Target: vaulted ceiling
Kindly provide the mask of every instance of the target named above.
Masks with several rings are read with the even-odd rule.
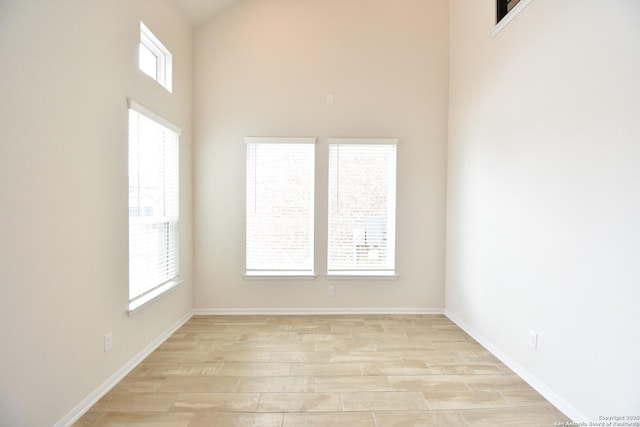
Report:
[[[241,0],[175,0],[178,5],[185,15],[191,22],[193,26],[197,26],[203,23],[230,5]]]

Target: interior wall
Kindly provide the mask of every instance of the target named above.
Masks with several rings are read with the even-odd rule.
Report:
[[[3,225],[0,241],[0,262],[4,280],[0,288],[0,424],[7,426],[39,426],[54,425],[155,339],[191,311],[193,302],[192,288],[191,85],[191,29],[169,0],[33,0],[4,0],[0,2],[0,221]],[[127,96],[181,127],[181,225],[180,250],[183,285],[133,316],[128,318],[128,232],[127,157],[128,119]],[[173,53],[174,87],[172,95],[137,69],[139,21],[143,20]],[[103,352],[103,335],[113,332],[113,350]]]
[[[258,309],[304,310],[309,309],[440,308],[444,307],[444,244],[448,38],[448,8],[446,0],[340,1],[265,0],[240,2],[197,29],[194,37],[195,197],[196,308],[253,310]],[[315,257],[316,280],[306,281],[288,280],[244,281],[245,256],[245,136],[317,136],[316,162]],[[328,137],[398,137],[397,266],[399,277],[393,281],[330,281],[326,280],[327,158]],[[336,286],[336,297],[328,297],[328,285]],[[334,104],[327,104],[327,94],[333,94]]]
[[[640,408],[640,341],[638,337],[640,289],[640,167],[640,3],[634,0],[616,0],[605,3],[595,0],[535,0],[501,32],[492,38],[495,12],[494,0],[450,1],[450,110],[449,121],[446,308],[552,392],[570,416],[598,420],[600,416],[638,415]],[[528,345],[529,329],[539,332],[537,351]]]

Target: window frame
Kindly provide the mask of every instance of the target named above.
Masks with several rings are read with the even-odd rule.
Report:
[[[491,33],[494,38],[498,34],[517,16],[534,0],[519,0],[515,6],[505,14],[501,14],[504,12],[504,7],[506,7],[507,0],[496,0],[496,21],[495,26]]]
[[[331,203],[328,198],[332,197],[331,182],[331,156],[330,151],[328,155],[329,165],[327,179],[328,177],[327,196],[327,228],[326,233],[327,237],[326,270],[325,277],[329,280],[393,280],[398,278],[396,260],[397,235],[396,231],[397,221],[397,153],[398,139],[392,138],[328,138],[329,151],[330,150],[332,145],[351,145],[355,146],[360,145],[364,146],[381,145],[394,146],[393,157],[394,162],[393,171],[393,208],[389,210],[390,217],[387,220],[387,252],[392,254],[392,258],[390,264],[392,268],[376,269],[332,269],[330,265],[331,235]]]
[[[140,23],[140,37],[138,57],[138,68],[146,75],[158,82],[159,84],[170,92],[172,92],[172,54],[164,45],[149,29],[141,20]],[[145,71],[143,69],[140,63],[141,57],[142,55],[141,50],[143,47],[153,54],[157,58],[156,65],[156,77],[150,75]]]
[[[245,269],[243,277],[247,280],[310,280],[315,279],[315,185],[316,137],[245,137],[246,146],[245,195]],[[310,194],[309,219],[309,247],[310,253],[307,266],[296,269],[262,268],[250,268],[249,261],[249,220],[249,206],[251,202],[249,196],[255,194],[256,188],[250,189],[250,163],[249,150],[251,145],[309,145],[311,149],[311,168],[309,172],[311,182],[308,190]]]
[[[132,142],[131,133],[131,125],[132,112],[150,121],[164,129],[162,135],[163,141],[158,142],[164,144],[175,144],[171,149],[175,150],[173,178],[175,182],[169,192],[173,192],[174,196],[170,201],[163,203],[166,210],[167,203],[171,203],[176,213],[164,222],[175,223],[175,227],[172,237],[172,243],[166,243],[167,247],[173,247],[167,250],[167,256],[174,260],[173,268],[175,275],[139,293],[131,294],[135,286],[132,282],[132,247],[131,243],[132,233],[135,233],[135,227],[139,225],[138,216],[131,216],[132,205],[128,202],[129,210],[128,230],[129,240],[128,247],[129,273],[128,290],[129,294],[128,301],[128,312],[130,316],[160,296],[173,289],[181,283],[179,255],[180,251],[180,240],[179,236],[180,224],[179,210],[180,198],[180,187],[179,156],[181,129],[165,119],[131,99],[128,99],[128,121],[129,125],[128,146],[128,152],[131,153]],[[130,177],[132,157],[129,153],[128,160],[128,169],[129,173],[128,182],[129,192],[131,189],[132,181]],[[164,131],[172,133],[171,137],[176,137],[171,141],[166,143]],[[164,172],[167,164],[163,161],[162,167],[165,184],[168,178]],[[167,188],[163,187],[163,194],[167,194]],[[158,223],[162,222],[151,220],[147,222]],[[156,220],[161,216],[155,216]]]

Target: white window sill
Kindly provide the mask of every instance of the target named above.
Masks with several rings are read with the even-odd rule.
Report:
[[[277,272],[271,273],[261,272],[257,272],[253,273],[249,272],[243,275],[244,280],[315,280],[316,275],[312,273],[307,274],[305,273],[301,274],[299,273],[291,274],[284,272]]]
[[[145,294],[129,302],[128,316],[132,316],[145,307],[154,301],[161,296],[169,292],[182,283],[182,279],[175,279],[161,285]]]
[[[387,280],[389,281],[398,279],[398,275],[394,273],[374,273],[360,272],[358,273],[330,273],[325,275],[327,280],[357,280],[361,281],[372,280]]]
[[[504,16],[500,22],[496,24],[491,34],[494,37],[504,29],[518,14],[522,12],[522,10],[532,2],[532,0],[522,0],[508,13]]]

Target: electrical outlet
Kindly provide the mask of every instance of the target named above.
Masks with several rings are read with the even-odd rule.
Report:
[[[534,350],[537,349],[538,337],[538,333],[535,331],[530,329],[529,331],[528,342],[529,346],[531,346]]]
[[[335,286],[329,286],[328,289],[328,296],[333,297],[335,296]]]
[[[111,350],[113,345],[113,336],[112,332],[110,332],[104,335],[104,352],[107,352]]]

